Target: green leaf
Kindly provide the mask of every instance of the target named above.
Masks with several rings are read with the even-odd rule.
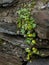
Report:
[[[32,30],[32,27],[29,23],[27,28],[29,29],[27,30]]]
[[[28,37],[33,37],[33,34],[27,34]]]
[[[36,40],[32,40],[32,43],[30,44],[35,45],[36,44]]]
[[[35,53],[36,55],[37,49],[35,48],[36,47],[32,48],[33,53]]]
[[[28,38],[26,41],[27,44],[30,44],[31,42]]]
[[[31,35],[35,38],[36,37],[36,33],[34,33]]]
[[[24,29],[24,25],[22,25],[22,29]]]
[[[21,28],[21,22],[19,22],[18,25],[19,28]]]
[[[32,38],[26,38],[26,40],[25,40],[27,44],[31,44],[31,42]]]
[[[27,34],[30,34],[30,31],[28,31]]]
[[[39,51],[38,51],[35,53],[39,55]]]
[[[28,53],[27,58],[27,60],[30,60],[30,55]]]
[[[33,24],[35,21],[35,19],[31,17],[30,20]]]
[[[20,14],[20,10],[16,12],[18,13],[19,14]]]
[[[36,26],[36,25],[34,22],[32,26],[33,28],[33,30]]]
[[[25,30],[23,29],[21,29],[21,33],[24,34],[25,34]]]
[[[29,53],[31,51],[29,50],[31,49],[27,48],[24,50]]]
[[[24,24],[25,28],[26,31],[27,29],[27,24]]]

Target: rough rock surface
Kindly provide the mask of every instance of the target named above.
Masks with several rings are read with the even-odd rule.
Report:
[[[16,35],[17,27],[18,26],[14,23],[12,23],[0,22],[0,32],[9,34],[14,35]]]
[[[36,12],[34,15],[34,17],[36,21],[37,26],[36,31],[37,32],[39,37],[43,39],[49,39],[49,14],[48,10],[44,10],[42,11]]]
[[[17,41],[19,44],[17,45],[24,46],[26,48],[28,45],[24,43],[25,42],[25,38],[23,36],[19,36],[19,37],[17,36],[17,33],[16,32],[17,32],[17,27],[15,23],[0,22],[0,38],[4,39],[5,40],[12,43],[11,43],[16,45]],[[49,48],[49,44],[48,43],[49,41],[45,40],[40,41],[40,39],[37,39],[37,44],[36,45],[38,48],[41,48],[42,47],[42,48]],[[46,32],[42,31],[43,32],[43,35]],[[4,25],[3,24],[4,24]],[[4,33],[4,34],[3,34]],[[18,37],[18,38],[17,37]],[[16,40],[17,39],[17,40]],[[25,46],[26,46],[26,47]]]
[[[0,0],[0,6],[6,7],[7,6],[11,6],[14,2],[18,2],[18,0]]]
[[[34,60],[30,63],[29,61],[27,64],[28,65],[49,65],[49,59],[45,58],[47,59],[38,59]]]
[[[22,65],[23,62],[22,61],[24,61],[26,56],[25,56],[25,52],[24,49],[20,48],[25,46],[26,47],[26,45],[21,44],[22,41],[21,40],[18,41],[18,40],[17,41],[15,36],[16,35],[16,24],[15,23],[16,23],[16,19],[17,19],[17,10],[19,10],[21,7],[23,7],[23,5],[24,3],[28,3],[28,0],[27,0],[27,2],[26,2],[26,0],[25,1],[23,0],[22,1],[20,0],[17,6],[17,2],[16,3],[15,2],[14,3],[13,2],[11,7],[6,7],[6,8],[0,7],[0,24],[2,25],[0,26],[0,31],[2,33],[10,34],[10,35],[8,35],[7,36],[5,35],[5,37],[4,37],[4,34],[3,37],[2,37],[2,35],[0,37],[2,37],[1,39],[3,38],[3,40],[5,40],[6,41],[6,43],[4,42],[3,45],[0,45],[0,65]],[[14,35],[14,38],[11,35]],[[7,37],[10,37],[10,38],[7,38]],[[16,2],[17,0],[15,0]],[[7,24],[7,22],[9,23]],[[9,2],[9,0],[8,1]],[[1,6],[3,5],[3,4]],[[7,6],[7,4],[6,5]],[[13,24],[15,24],[13,25]],[[10,40],[8,41],[8,40]],[[20,46],[22,46],[20,47]],[[5,1],[5,0],[4,0]],[[6,1],[7,1],[7,0]],[[12,0],[11,1],[12,1]],[[14,3],[15,3],[15,4]],[[11,4],[10,4],[11,5]],[[5,6],[5,5],[4,6]],[[9,5],[8,5],[9,6]],[[14,29],[13,29],[14,28]],[[6,39],[6,40],[5,39]],[[20,42],[19,41],[20,41]],[[11,43],[12,42],[12,43]]]
[[[24,3],[25,4],[31,3],[32,0],[20,0],[18,3],[17,5],[17,3],[13,5],[11,6],[13,7],[9,7],[3,8],[1,6],[0,11],[0,38],[4,40],[5,42],[4,43],[0,45],[0,58],[3,60],[0,60],[0,65],[4,65],[2,64],[7,65],[17,65],[15,64],[19,65],[23,65],[21,63],[23,62],[20,62],[26,60],[25,56],[26,58],[25,54],[26,54],[24,49],[28,47],[31,47],[23,42],[25,41],[24,38],[21,36],[17,36],[16,33],[17,29],[16,31],[17,25],[16,27],[17,19],[17,12],[19,9],[24,7]],[[34,47],[38,47],[36,48],[41,52],[39,53],[44,53],[45,54],[44,58],[45,57],[49,56],[49,41],[44,39],[44,40],[41,41],[40,39],[37,39],[37,45]],[[32,64],[34,65],[35,62],[35,65],[38,65],[36,64],[40,65],[40,63],[44,65],[43,62],[45,62],[45,65],[48,65],[49,65],[48,62],[49,64],[48,60],[49,62],[49,59],[44,59],[46,60],[42,59],[38,59],[34,61],[33,62]],[[46,27],[47,31],[45,32],[42,33],[47,33],[48,29]],[[30,63],[26,65],[31,65],[31,63]],[[5,59],[5,63],[4,61]],[[11,1],[12,1],[13,0],[11,0]],[[44,13],[44,15],[45,15],[45,14]],[[47,18],[47,17],[46,16],[46,18]],[[42,21],[42,18],[41,19]],[[16,36],[15,37],[15,35],[16,35]],[[9,61],[9,59],[10,59],[10,60]],[[16,61],[17,61],[17,62],[16,63]]]
[[[3,53],[0,52],[0,65],[4,65],[2,64],[7,65],[22,65],[22,64],[20,60],[20,59],[17,58],[19,57],[11,55]]]

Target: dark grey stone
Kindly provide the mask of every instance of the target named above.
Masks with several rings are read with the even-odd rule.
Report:
[[[34,13],[34,17],[36,20],[37,27],[36,28],[36,32],[37,32],[39,37],[43,39],[48,39],[49,41],[49,15],[48,10],[44,10],[42,11],[36,12]]]
[[[13,3],[15,2],[13,1],[17,2],[19,0],[0,0],[0,6],[7,7],[5,6],[9,6]]]
[[[14,1],[12,0],[0,0],[0,4],[5,3],[10,3]]]
[[[27,65],[49,65],[49,59],[35,59],[37,60],[33,60],[30,64],[30,62],[27,63]]]
[[[8,43],[12,43],[12,45],[18,46],[24,49],[29,47],[29,45],[27,44],[25,44],[25,42],[24,38],[19,37],[17,36],[13,36],[6,34],[0,33],[0,38],[4,40],[10,42]]]
[[[15,23],[12,23],[0,22],[0,32],[5,33],[11,34],[12,35],[16,35],[16,33],[17,27]]]

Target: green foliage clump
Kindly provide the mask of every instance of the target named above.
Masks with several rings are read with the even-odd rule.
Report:
[[[18,20],[17,25],[19,26],[17,26],[20,31],[19,32],[26,37],[25,43],[29,44],[30,45],[35,45],[36,44],[36,40],[34,39],[36,36],[36,32],[35,34],[34,30],[36,26],[34,18],[31,16],[31,13],[29,9],[23,8],[17,12],[18,14]],[[32,52],[31,49],[27,48],[25,49],[27,53],[28,52],[27,56],[27,60],[29,60],[33,53],[36,53],[37,50],[36,49],[32,49]]]
[[[20,33],[23,35],[27,34],[25,35],[28,36],[30,37],[34,35],[30,33],[32,32],[29,32],[32,30],[33,32],[33,30],[36,26],[35,21],[33,17],[31,17],[31,13],[30,13],[29,9],[24,8],[18,11],[18,17],[19,15],[18,19],[18,23],[17,21],[18,25],[19,30],[20,28]]]
[[[17,12],[18,14],[18,20],[17,25],[19,26],[17,26],[20,31],[20,33],[26,37],[25,42],[26,43],[30,45],[35,45],[36,44],[36,40],[34,39],[36,36],[36,32],[35,34],[34,30],[36,26],[34,18],[31,16],[31,13],[29,9],[23,8]],[[35,47],[33,50],[33,47],[31,52],[31,49],[27,48],[25,49],[28,54],[27,55],[27,60],[29,60],[33,53],[37,53],[37,49]]]
[[[39,55],[39,50],[38,52],[37,48],[33,47],[32,49],[31,47],[31,51],[29,48],[26,48],[26,52],[28,53],[27,56],[27,60],[31,60],[29,59],[31,58],[33,54],[35,54]]]
[[[2,45],[4,41],[0,38],[0,45]]]

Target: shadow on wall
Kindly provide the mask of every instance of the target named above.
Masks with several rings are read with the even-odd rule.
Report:
[[[0,6],[6,7],[7,6],[12,6],[10,5],[16,2],[18,2],[18,0],[0,0]]]

